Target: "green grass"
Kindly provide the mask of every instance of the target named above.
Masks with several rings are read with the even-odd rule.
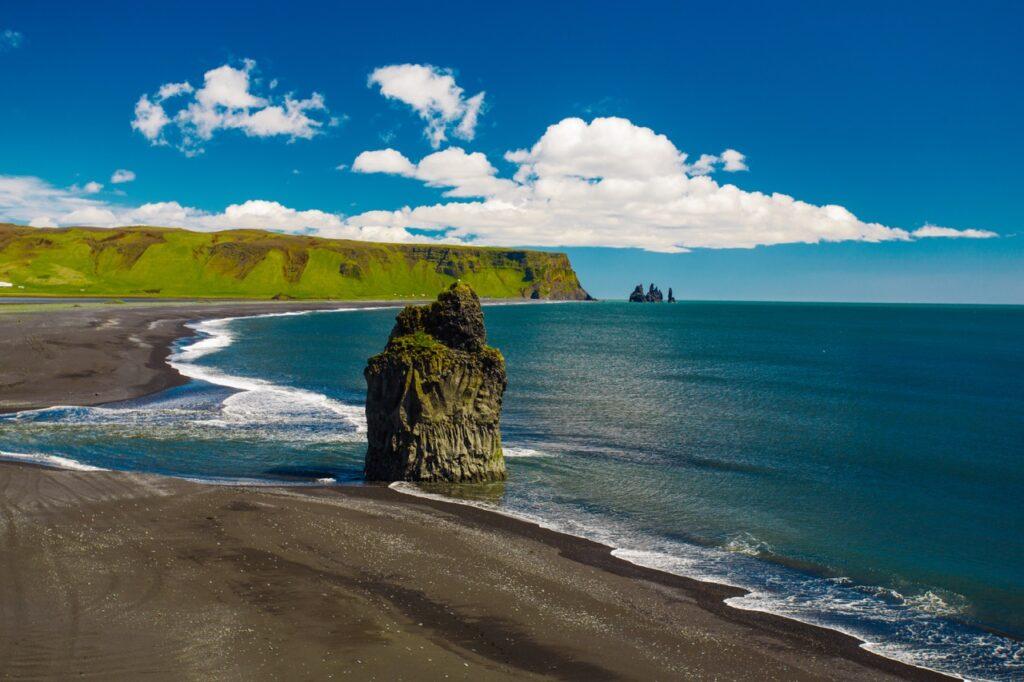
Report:
[[[467,282],[484,298],[525,298],[578,299],[586,296],[565,254],[513,249],[453,246],[387,244],[280,234],[257,230],[235,230],[207,233],[159,227],[99,228],[37,228],[0,224],[0,280],[15,285],[0,289],[0,296],[92,296],[285,299],[431,299],[457,279]]]

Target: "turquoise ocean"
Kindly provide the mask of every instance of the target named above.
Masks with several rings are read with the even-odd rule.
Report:
[[[606,302],[486,306],[489,340],[506,354],[509,378],[502,428],[511,479],[506,485],[442,490],[395,484],[408,494],[448,496],[606,543],[625,560],[679,574],[744,587],[750,594],[728,602],[737,608],[768,611],[853,634],[878,654],[975,679],[1024,680],[1024,307],[736,303],[635,304]],[[144,471],[229,484],[359,485],[365,446],[363,366],[383,346],[397,310],[389,309],[277,315],[196,323],[195,335],[176,344],[172,361],[192,382],[143,399],[101,407],[61,407],[0,416],[0,451],[6,457],[65,467]]]

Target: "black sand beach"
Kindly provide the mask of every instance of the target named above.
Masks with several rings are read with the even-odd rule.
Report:
[[[475,508],[409,496],[378,486],[307,488],[219,486],[131,473],[64,471],[4,463],[0,469],[0,677],[7,679],[103,678],[323,679],[347,675],[357,679],[888,679],[947,679],[867,652],[852,637],[767,614],[734,610],[721,601],[739,591],[642,568],[611,556],[607,547]],[[131,303],[0,313],[0,409],[7,411],[57,404],[96,404],[140,396],[184,381],[165,361],[169,343],[184,333],[187,320],[300,309],[376,304],[330,303]]]

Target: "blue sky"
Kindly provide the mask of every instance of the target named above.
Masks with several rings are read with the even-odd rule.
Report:
[[[1017,34],[1024,12],[1016,3],[883,3],[635,3],[611,10],[592,3],[517,3],[508,10],[472,4],[325,7],[320,3],[167,3],[159,5],[100,3],[4,7],[0,21],[0,219],[39,224],[158,222],[208,229],[243,224],[356,238],[396,239],[426,231],[454,240],[566,249],[587,287],[598,296],[624,296],[640,279],[674,287],[681,298],[1024,302],[1024,252],[1020,121],[1024,119],[1024,52]],[[132,125],[141,98],[163,107],[170,122],[158,128]],[[158,99],[161,86],[188,82],[190,90]],[[118,168],[135,174],[131,182],[110,181]],[[477,103],[475,126],[463,125]],[[174,121],[191,103],[195,115]]]

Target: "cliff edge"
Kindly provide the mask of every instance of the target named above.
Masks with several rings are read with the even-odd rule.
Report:
[[[0,281],[11,285],[0,289],[1,295],[16,295],[292,299],[430,299],[459,279],[470,284],[481,297],[494,298],[589,300],[565,253],[516,249],[436,244],[388,244],[285,234],[256,230],[232,230],[208,233],[156,227],[94,228],[87,227],[39,228],[0,223]]]

